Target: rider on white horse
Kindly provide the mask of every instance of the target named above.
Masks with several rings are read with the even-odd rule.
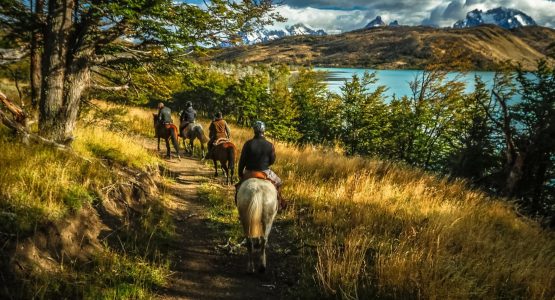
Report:
[[[245,143],[242,150],[239,162],[239,167],[238,174],[241,179],[241,182],[236,186],[238,190],[242,181],[247,179],[244,176],[245,172],[263,172],[267,178],[274,184],[278,192],[278,199],[280,203],[280,206],[283,210],[287,205],[281,195],[282,180],[269,168],[275,161],[276,157],[274,145],[271,142],[267,141],[264,135],[265,131],[265,124],[261,121],[256,121],[253,126],[254,133],[254,137]]]
[[[185,106],[186,106],[185,110],[183,110],[180,116],[180,130],[178,131],[183,132],[184,136],[185,134],[184,139],[186,137],[189,129],[189,125],[195,123],[197,112],[193,109],[191,101],[187,101]],[[185,130],[184,132],[182,131]]]

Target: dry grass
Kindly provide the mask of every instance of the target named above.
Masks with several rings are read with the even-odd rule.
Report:
[[[76,139],[71,152],[58,150],[39,144],[23,145],[5,128],[0,126],[0,210],[0,237],[4,246],[22,241],[29,237],[33,239],[38,229],[50,226],[65,218],[71,218],[81,209],[91,209],[109,196],[113,198],[118,192],[112,193],[108,192],[121,184],[125,185],[128,179],[114,172],[115,166],[122,166],[145,170],[155,167],[159,160],[144,148],[140,139],[122,131],[114,132],[101,123],[93,126],[81,126],[75,130]],[[150,241],[164,240],[173,233],[170,217],[160,201],[154,198],[144,204],[145,212],[138,216],[139,229],[123,227],[117,228],[118,243],[124,250],[112,248],[107,245],[97,253],[95,258],[83,265],[70,259],[62,260],[55,270],[36,268],[25,270],[27,277],[9,290],[3,290],[0,294],[20,298],[52,299],[62,297],[100,299],[137,299],[152,298],[153,287],[163,285],[167,278],[169,266],[166,259],[158,251],[159,245],[149,245]],[[111,199],[122,203],[126,199]]]
[[[300,149],[283,143],[276,143],[277,162],[273,169],[285,180],[284,194],[293,203],[293,209],[287,212],[287,217],[297,220],[300,238],[317,247],[316,257],[306,259],[314,265],[316,273],[314,277],[324,295],[347,299],[375,297],[396,298],[508,298],[551,299],[555,296],[555,237],[552,232],[543,230],[533,221],[517,216],[514,207],[501,199],[493,199],[478,191],[470,189],[464,181],[452,181],[400,164],[357,157],[344,157],[334,151],[308,147]],[[241,145],[251,134],[250,130],[232,128],[234,139]]]
[[[514,207],[501,199],[493,199],[478,191],[470,189],[463,181],[451,181],[401,164],[357,157],[344,157],[335,151],[312,147],[300,148],[276,142],[277,162],[273,169],[285,180],[284,193],[292,208],[285,213],[285,217],[296,220],[297,237],[304,243],[315,246],[316,252],[305,251],[307,269],[316,272],[311,274],[323,295],[346,299],[374,298],[504,298],[551,299],[555,296],[555,237],[552,232],[543,230],[533,221],[517,216]],[[232,127],[233,140],[240,146],[252,135],[250,130]],[[150,112],[138,111],[134,115],[148,119]]]

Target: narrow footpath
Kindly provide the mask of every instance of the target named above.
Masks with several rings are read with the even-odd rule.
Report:
[[[222,182],[213,178],[213,168],[197,159],[187,157],[179,159],[165,160],[163,175],[170,178],[164,185],[165,193],[169,201],[168,205],[175,224],[178,237],[176,244],[172,246],[172,262],[170,267],[172,274],[167,287],[156,292],[160,299],[291,299],[291,293],[298,280],[298,272],[291,264],[295,265],[295,257],[282,250],[288,247],[288,239],[284,231],[285,221],[280,221],[279,213],[270,236],[270,244],[268,254],[268,269],[266,274],[247,274],[246,269],[246,249],[235,244],[230,246],[229,239],[224,232],[219,232],[207,217],[208,209],[198,195],[198,189],[202,184]],[[230,247],[241,248],[237,251],[229,251]]]

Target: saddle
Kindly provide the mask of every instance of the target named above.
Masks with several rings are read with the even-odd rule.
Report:
[[[245,181],[245,180],[253,178],[262,179],[266,180],[271,181],[264,172],[260,171],[248,171],[244,173],[242,179],[241,177],[241,181]]]
[[[231,141],[229,140],[231,139],[225,138],[221,138],[217,139],[216,141],[214,141],[213,145],[216,146],[220,144],[226,143]]]

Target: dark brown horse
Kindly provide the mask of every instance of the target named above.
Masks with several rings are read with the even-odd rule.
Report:
[[[235,166],[236,159],[237,155],[237,148],[232,142],[228,141],[226,142],[220,143],[214,146],[211,158],[213,159],[215,171],[215,177],[219,176],[218,175],[218,161],[219,161],[226,177],[226,184],[231,184],[233,181]]]
[[[171,157],[170,145],[169,140],[171,139],[177,154],[177,158],[179,158],[179,147],[177,135],[177,127],[172,124],[165,125],[158,122],[158,114],[153,114],[153,123],[155,131],[155,136],[157,139],[157,150],[160,151],[160,140],[161,138],[165,139],[167,152],[166,153],[166,157]]]

